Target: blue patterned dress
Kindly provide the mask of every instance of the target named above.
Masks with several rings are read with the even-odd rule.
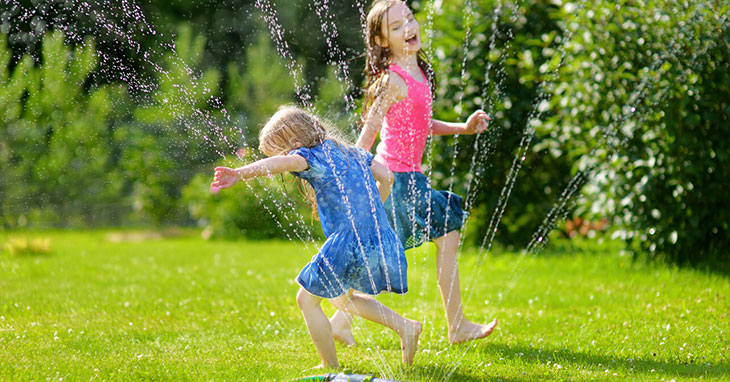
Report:
[[[307,181],[315,190],[319,217],[324,233],[327,238],[320,250],[302,270],[297,278],[297,282],[312,295],[327,298],[337,297],[352,289],[372,295],[385,291],[407,293],[407,265],[403,246],[388,222],[370,166],[373,159],[371,154],[361,149],[343,146],[326,139],[321,145],[293,150],[289,155],[301,155],[307,162],[310,168],[293,174]]]

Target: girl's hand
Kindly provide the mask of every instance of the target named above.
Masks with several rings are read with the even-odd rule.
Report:
[[[229,188],[237,183],[242,180],[241,175],[235,170],[231,168],[225,167],[215,167],[214,180],[211,184],[211,188],[214,192],[220,189]]]
[[[478,110],[471,115],[470,115],[466,122],[465,127],[464,134],[473,134],[480,133],[486,130],[488,122],[492,119],[482,110]]]

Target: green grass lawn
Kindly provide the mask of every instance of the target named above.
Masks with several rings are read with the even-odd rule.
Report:
[[[335,370],[312,370],[320,362],[295,303],[295,275],[310,258],[317,246],[286,242],[231,242],[202,240],[196,231],[165,239],[112,235],[108,232],[28,233],[0,233],[0,246],[10,237],[50,237],[50,253],[37,255],[14,255],[0,251],[0,381],[142,380],[240,381],[283,380]],[[423,321],[424,329],[415,363],[408,368],[401,365],[398,339],[392,332],[357,318],[353,332],[360,345],[349,348],[337,345],[341,365],[353,372],[404,381],[683,380],[730,380],[730,281],[728,277],[699,271],[632,263],[615,244],[553,242],[537,257],[502,251],[484,257],[480,266],[475,252],[463,252],[460,261],[467,317],[484,323],[497,316],[500,327],[487,339],[454,346],[448,344],[436,282],[433,247],[408,252],[410,292],[405,296],[387,295],[378,299],[408,317]],[[323,303],[327,314],[334,313],[330,304]]]

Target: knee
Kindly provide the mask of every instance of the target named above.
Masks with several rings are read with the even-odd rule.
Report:
[[[444,250],[451,250],[458,247],[459,242],[460,238],[459,230],[455,230],[449,232],[445,235],[434,240],[434,242],[439,249]]]
[[[460,234],[458,230],[454,230],[449,232],[445,235],[445,237],[446,241],[450,243],[458,245],[460,238]]]
[[[311,306],[314,303],[315,299],[312,295],[307,292],[304,288],[300,288],[296,296],[296,300],[297,304],[301,310]]]

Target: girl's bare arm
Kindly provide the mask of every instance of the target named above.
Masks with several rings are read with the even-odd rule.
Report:
[[[483,132],[487,126],[487,121],[492,120],[483,110],[477,110],[463,123],[456,123],[446,122],[434,119],[432,122],[432,134],[437,135],[473,134]]]
[[[394,180],[394,176],[392,172],[385,166],[373,160],[370,167],[374,177],[378,183],[378,190],[383,204],[391,192]]]
[[[390,107],[407,96],[407,86],[404,80],[398,75],[388,75],[383,86],[385,86],[380,95],[376,97],[369,109],[365,118],[362,130],[355,146],[363,149],[369,151],[382,124],[386,114]]]
[[[217,188],[227,188],[231,187],[240,181],[245,181],[256,177],[265,176],[286,172],[292,172],[303,171],[307,169],[308,165],[305,159],[298,155],[281,155],[260,160],[245,166],[234,169],[226,167],[215,167],[214,180],[211,186]]]

